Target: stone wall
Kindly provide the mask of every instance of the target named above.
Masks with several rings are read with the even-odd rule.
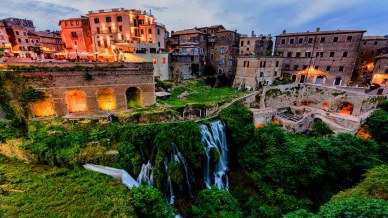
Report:
[[[171,72],[172,76],[170,78],[175,81],[176,81],[179,79],[186,79],[192,78],[196,77],[192,75],[191,67],[191,63],[184,63],[176,62],[172,62],[171,65]]]

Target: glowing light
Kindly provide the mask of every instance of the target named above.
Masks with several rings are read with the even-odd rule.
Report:
[[[57,115],[52,101],[47,95],[46,98],[43,100],[37,102],[32,105],[33,113],[36,117],[44,117]]]
[[[343,104],[341,108],[340,113],[344,114],[348,114],[351,115],[353,109],[353,105],[349,103],[343,103]]]
[[[260,128],[266,125],[264,124],[257,124],[256,123],[255,128]]]
[[[329,108],[329,104],[326,102],[324,103],[323,104],[323,109],[327,110]]]
[[[66,98],[68,109],[70,113],[85,112],[89,111],[88,110],[86,101],[86,97],[84,93],[82,91],[78,90],[71,90],[66,93]]]
[[[98,104],[100,109],[106,111],[113,110],[117,109],[116,100],[113,89],[107,88],[103,88],[98,91]]]

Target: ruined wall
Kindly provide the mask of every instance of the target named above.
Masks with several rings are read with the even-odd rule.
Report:
[[[171,65],[171,72],[172,76],[170,78],[175,81],[176,81],[179,79],[187,79],[196,77],[192,75],[191,67],[191,63],[186,63],[172,62]]]
[[[364,93],[353,91],[332,87],[328,87],[310,84],[301,85],[291,84],[287,85],[272,87],[265,87],[261,96],[260,106],[261,108],[270,107],[278,108],[288,106],[308,106],[319,109],[323,109],[332,112],[340,112],[344,103],[349,103],[353,106],[351,114],[349,115],[358,116],[377,107],[377,103],[385,97],[379,96],[372,96]]]

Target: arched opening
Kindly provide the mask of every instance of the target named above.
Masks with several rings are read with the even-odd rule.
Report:
[[[218,72],[218,74],[223,74],[223,70],[221,69],[219,69]]]
[[[141,107],[142,103],[141,102],[141,94],[139,89],[135,87],[131,87],[126,90],[127,106],[129,108],[134,108]]]
[[[116,99],[114,92],[114,90],[110,88],[101,88],[100,90],[99,88],[97,95],[99,108],[104,111],[117,110]]]
[[[340,107],[340,113],[344,114],[348,114],[351,115],[353,111],[353,104],[346,102],[345,102],[341,104]]]
[[[301,75],[300,79],[300,83],[304,83],[305,81],[305,75]]]
[[[86,101],[86,97],[84,93],[80,90],[71,90],[66,93],[66,99],[69,112],[70,113],[87,112],[88,110]]]
[[[341,77],[336,77],[335,82],[334,80],[334,85],[339,85],[337,86],[341,85],[342,80]]]
[[[292,81],[295,82],[296,82],[296,75],[293,75],[292,77]]]
[[[322,76],[317,76],[315,82],[315,84],[323,84],[324,82],[324,77]]]
[[[323,109],[325,110],[329,109],[329,105],[326,101],[324,104],[323,102]]]
[[[43,117],[52,116],[56,115],[55,107],[51,98],[49,95],[45,94],[45,98],[44,99],[39,101],[32,104],[32,107],[33,115],[37,117]]]

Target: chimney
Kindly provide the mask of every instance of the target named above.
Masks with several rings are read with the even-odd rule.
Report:
[[[286,34],[286,30],[284,28],[283,33],[284,34]]]
[[[320,27],[319,26],[316,30],[316,32],[319,32],[320,31]]]
[[[252,29],[251,37],[254,37],[254,31]]]

